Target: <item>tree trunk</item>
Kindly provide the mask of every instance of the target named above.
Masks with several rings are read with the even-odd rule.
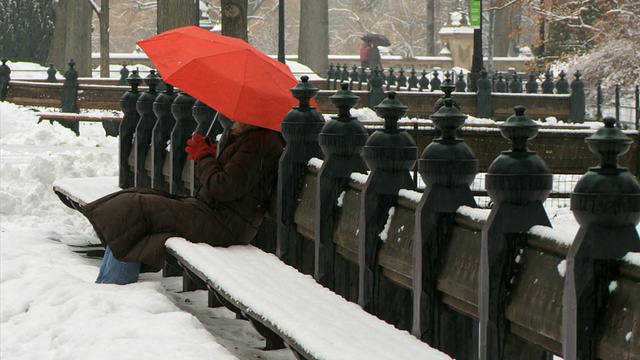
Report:
[[[427,5],[427,56],[436,56],[436,35],[435,30],[436,32],[435,21],[436,16],[435,1],[433,0],[428,0]]]
[[[60,73],[64,73],[68,59],[66,61],[65,48],[66,29],[65,20],[66,20],[65,11],[66,6],[64,1],[54,2],[51,2],[51,4],[54,16],[54,27],[49,50],[49,54],[47,58],[47,62],[53,65],[56,70]]]
[[[520,25],[522,12],[517,5],[511,5],[505,8],[495,11],[495,25],[494,36],[496,40],[494,43],[494,54],[496,57],[517,56],[517,45],[518,41],[517,37],[513,37],[512,31]]]
[[[328,34],[328,26],[329,22],[328,15],[328,0],[315,0],[313,1],[302,1],[300,9],[300,31],[298,49],[298,58],[299,62],[306,65],[317,74],[325,74],[328,68],[329,43]]]
[[[73,58],[76,63],[76,68],[80,76],[85,77],[91,77],[91,32],[92,8],[86,0],[59,0],[57,3],[53,1],[53,8],[56,16],[54,32],[49,53],[49,58],[57,70],[64,74],[68,67],[67,63]]]
[[[109,19],[110,15],[110,5],[109,0],[101,0],[101,4],[99,17],[100,31],[100,77],[105,78],[110,78],[110,44],[109,29],[110,23]]]
[[[199,2],[198,0],[157,0],[157,34],[173,29],[185,26],[193,25],[198,26],[200,22],[198,18],[199,14],[198,8]]]
[[[222,35],[234,37],[248,41],[247,20],[248,0],[221,0],[221,13],[222,11],[221,20],[222,24],[221,33]]]

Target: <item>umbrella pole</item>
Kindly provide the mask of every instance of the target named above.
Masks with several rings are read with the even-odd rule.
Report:
[[[209,136],[211,130],[218,117],[219,113],[217,110],[213,120],[210,125],[206,133],[205,132],[205,137],[208,136]]]

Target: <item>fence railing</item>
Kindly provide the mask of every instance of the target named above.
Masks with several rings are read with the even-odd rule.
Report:
[[[463,127],[465,118],[449,93],[431,103],[433,127],[420,134],[403,131],[396,124],[406,110],[398,102],[388,101],[380,108],[385,128],[370,132],[345,110],[325,124],[307,104],[317,93],[298,91],[299,104],[283,122],[282,132],[287,144],[280,162],[278,186],[270,216],[254,243],[273,252],[285,262],[313,276],[318,282],[399,328],[409,330],[417,337],[459,359],[549,358],[551,354],[563,355],[568,359],[634,359],[640,357],[640,266],[625,258],[627,252],[640,252],[640,241],[636,227],[640,218],[640,185],[632,173],[618,166],[619,155],[631,147],[631,139],[614,126],[615,119],[606,119],[606,128],[584,144],[593,132],[576,133],[576,142],[567,141],[568,135],[555,131],[539,132],[521,106],[498,130],[480,131]],[[187,160],[184,145],[194,132],[203,135],[214,118],[215,111],[185,94],[177,94],[169,87],[161,98],[154,84],[141,92],[139,76],[119,101],[124,116],[120,126],[120,187],[142,186],[163,189],[175,194],[192,194],[194,184],[193,163]],[[563,162],[567,169],[580,167],[586,178],[573,188],[572,209],[581,226],[571,245],[560,244],[542,204],[554,187],[546,159]],[[490,210],[478,209],[471,186],[481,168],[486,169],[482,188],[495,204]],[[426,184],[424,192],[418,193],[409,173],[415,164]],[[333,107],[351,108],[351,93],[342,100],[340,96],[326,97]],[[638,166],[637,135],[634,150],[628,151]],[[229,123],[220,123],[220,132],[229,131]],[[541,226],[543,235],[531,232]],[[173,129],[159,124],[174,123]],[[552,98],[541,97],[542,105]],[[461,94],[461,100],[475,95]]]
[[[536,135],[538,129],[520,108],[499,130],[474,133],[463,127],[461,139],[455,134],[463,125],[465,116],[455,108],[453,98],[443,98],[443,105],[432,116],[431,140],[419,158],[416,144],[421,142],[396,124],[404,111],[402,105],[383,103],[385,126],[371,133],[343,110],[326,124],[306,105],[315,94],[299,91],[300,105],[283,121],[282,132],[287,144],[280,162],[278,187],[271,211],[254,243],[305,273],[312,275],[318,282],[375,315],[459,359],[547,358],[554,354],[579,359],[605,359],[634,358],[640,356],[640,340],[635,336],[640,318],[640,267],[622,259],[629,251],[640,251],[640,243],[636,229],[640,207],[640,185],[630,173],[617,167],[617,157],[629,142],[608,118],[605,130],[593,138],[607,137],[607,141],[593,144],[596,154],[611,153],[600,146],[616,143],[613,155],[600,158],[605,174],[593,166],[585,177],[598,180],[575,186],[573,208],[583,227],[570,245],[558,243],[561,234],[553,231],[542,203],[554,187],[544,157],[553,158],[556,150],[532,152],[526,148],[530,138],[532,148],[554,132]],[[135,126],[139,120],[149,123],[155,90],[142,93],[135,86],[122,97],[124,117],[121,129],[121,187],[142,186],[166,189],[175,194],[190,194],[194,185],[192,167],[179,147],[195,132],[199,133],[213,117],[213,110],[180,93],[171,105],[172,112],[157,113],[158,117],[176,115],[176,128],[159,130]],[[486,167],[483,187],[495,205],[489,210],[478,209],[471,186],[479,170]],[[426,185],[424,192],[416,192],[410,174],[415,162]],[[334,107],[348,107],[353,98],[351,94],[331,97]],[[612,181],[632,190],[623,194],[607,183]],[[562,133],[547,142],[562,145]],[[567,156],[575,162],[581,150],[576,149]],[[583,141],[594,133],[586,131],[576,137]],[[532,233],[535,226],[543,227],[542,235]],[[599,155],[585,161],[597,165]],[[228,131],[230,124],[222,124],[222,131]],[[162,156],[147,157],[159,150]],[[167,153],[166,138],[172,143]]]
[[[602,118],[606,116],[612,116],[618,119],[618,127],[625,129],[631,129],[640,130],[640,86],[636,85],[634,89],[624,89],[618,84],[609,89],[603,89],[600,85],[592,89],[587,89],[588,108],[594,109],[588,118],[593,119]]]

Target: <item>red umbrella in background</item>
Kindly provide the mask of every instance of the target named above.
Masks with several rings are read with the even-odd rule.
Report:
[[[219,35],[195,26],[189,26],[168,31],[137,43],[156,67],[165,82],[174,86],[203,102],[232,120],[280,131],[283,119],[291,109],[299,104],[290,91],[298,82],[288,66],[273,59],[240,39]]]

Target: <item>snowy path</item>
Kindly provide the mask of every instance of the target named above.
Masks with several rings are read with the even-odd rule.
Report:
[[[73,252],[70,246],[85,246],[99,243],[87,220],[77,211],[67,208],[52,191],[54,182],[65,177],[117,177],[117,138],[106,138],[100,124],[81,124],[81,136],[77,137],[70,130],[45,122],[38,124],[36,116],[32,112],[8,103],[0,103],[0,334],[0,357],[10,359],[176,359],[198,360],[203,358],[287,360],[296,358],[288,349],[266,352],[259,350],[265,342],[246,320],[235,320],[235,314],[225,309],[208,309],[206,291],[181,293],[182,278],[162,278],[161,273],[142,274],[140,282],[122,287],[94,284],[101,260]]]

